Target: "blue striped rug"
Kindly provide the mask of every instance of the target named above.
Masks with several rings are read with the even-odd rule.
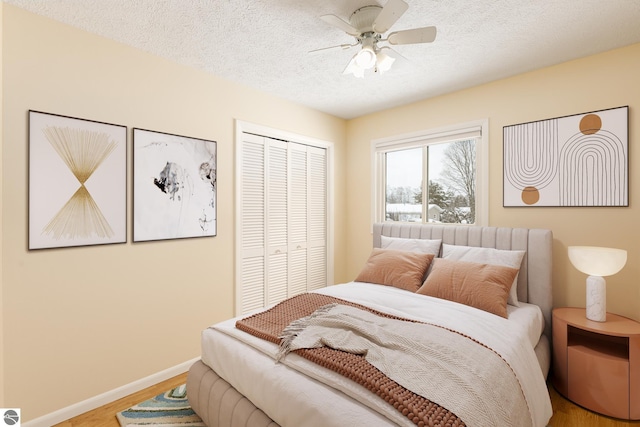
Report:
[[[201,419],[197,416],[191,408],[187,399],[186,390],[186,385],[182,385],[145,401],[117,414],[117,419],[122,427],[130,427],[143,426],[147,427],[156,426],[169,427],[173,426],[178,427],[196,427],[205,426]]]

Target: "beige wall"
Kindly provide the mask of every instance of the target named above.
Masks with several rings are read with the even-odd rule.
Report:
[[[585,306],[585,275],[575,270],[568,260],[567,247],[571,245],[609,246],[628,250],[628,261],[621,273],[608,278],[608,311],[640,320],[640,228],[638,224],[640,217],[638,171],[640,164],[640,152],[637,148],[640,125],[640,83],[640,43],[629,47],[548,68],[417,103],[352,120],[348,124],[348,147],[347,190],[349,277],[354,277],[366,260],[370,250],[371,163],[370,142],[374,139],[479,119],[488,118],[490,127],[489,225],[500,226],[550,228],[554,233],[554,306]],[[619,208],[502,208],[502,126],[629,105],[630,207]]]
[[[4,366],[0,374],[4,396],[1,407],[20,407],[25,421],[44,415],[198,357],[200,331],[215,322],[232,317],[234,304],[234,118],[335,143],[335,182],[344,182],[346,121],[341,120],[165,60],[3,4],[3,115],[2,264]],[[27,154],[27,111],[31,109],[129,126],[129,144],[131,140],[131,128],[137,127],[218,141],[218,237],[157,242],[32,251],[27,250],[28,169]],[[344,217],[335,220],[335,280],[345,280]],[[344,186],[336,185],[335,210],[344,213]],[[128,183],[132,178],[132,153],[129,145]],[[131,233],[132,194],[129,189],[129,237]]]

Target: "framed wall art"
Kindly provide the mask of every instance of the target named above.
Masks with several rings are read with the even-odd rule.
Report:
[[[525,206],[562,206],[567,207],[610,206],[629,206],[628,119],[628,106],[621,107],[503,127],[504,156],[503,207]]]
[[[135,128],[133,132],[134,162],[133,170],[134,180],[133,196],[134,200],[133,242],[197,237],[215,236],[217,232],[217,142]]]
[[[127,196],[126,179],[127,169],[126,126],[117,125],[29,110],[29,249],[36,249],[121,243],[125,243],[127,237],[126,224]]]

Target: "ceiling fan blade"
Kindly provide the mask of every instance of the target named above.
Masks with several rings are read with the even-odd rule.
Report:
[[[372,25],[374,31],[380,34],[387,32],[391,27],[404,13],[408,8],[408,4],[402,0],[388,0],[384,7],[382,9]]]
[[[311,50],[307,53],[314,53],[327,50],[337,49],[339,48],[343,50],[346,50],[352,47],[357,45],[357,43],[355,44],[344,44],[333,46],[315,49]]]
[[[359,31],[352,26],[348,23],[335,15],[324,15],[319,17],[328,24],[338,28],[350,35],[354,36],[358,36],[360,35]]]
[[[412,44],[419,43],[429,43],[435,40],[437,32],[436,27],[430,26],[431,27],[426,27],[393,32],[388,35],[387,40],[392,45]]]

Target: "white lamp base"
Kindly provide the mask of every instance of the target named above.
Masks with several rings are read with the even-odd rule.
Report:
[[[606,322],[606,282],[604,278],[599,276],[588,276],[586,283],[586,317],[590,320],[600,322]]]

